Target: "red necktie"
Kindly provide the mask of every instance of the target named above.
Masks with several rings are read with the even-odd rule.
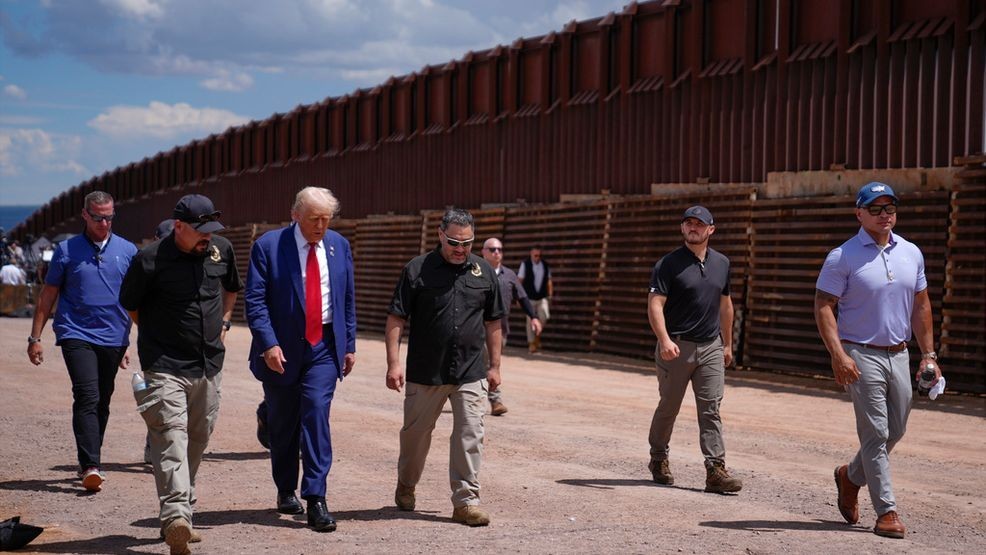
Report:
[[[312,346],[318,344],[322,338],[322,315],[320,274],[316,251],[317,243],[309,243],[309,250],[306,263],[305,297],[306,301],[305,315],[306,319],[306,328],[305,337]]]

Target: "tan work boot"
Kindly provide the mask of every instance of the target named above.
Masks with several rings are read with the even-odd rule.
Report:
[[[649,464],[648,467],[652,474],[652,481],[658,484],[667,485],[674,485],[674,478],[670,470],[668,459],[663,459],[659,461],[652,460]]]
[[[487,526],[490,522],[490,518],[488,513],[480,509],[478,505],[467,505],[453,509],[452,521],[466,524],[473,527],[480,526]]]
[[[187,545],[191,539],[192,531],[191,525],[185,518],[179,517],[169,522],[164,528],[165,541],[170,549],[170,555],[188,555],[191,553]]]
[[[877,535],[885,537],[900,539],[904,538],[906,533],[906,529],[899,517],[896,511],[889,511],[878,518],[873,531]]]
[[[707,475],[705,492],[718,493],[731,493],[740,491],[742,488],[742,482],[740,479],[731,477],[725,467],[723,463],[707,463]]]
[[[491,404],[491,416],[500,416],[508,412],[508,408],[501,402],[497,401],[493,401]]]
[[[407,511],[413,511],[416,503],[415,492],[415,488],[410,486],[405,486],[398,482],[395,494],[395,504],[400,510]]]
[[[202,536],[193,527],[191,531],[188,543],[198,543],[202,541]],[[160,533],[160,540],[165,540],[165,533],[163,527]]]

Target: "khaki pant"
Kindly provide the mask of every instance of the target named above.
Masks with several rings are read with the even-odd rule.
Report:
[[[545,326],[550,318],[549,302],[547,298],[544,298],[539,300],[532,300],[531,302],[537,315],[543,326]],[[534,332],[531,327],[531,319],[529,316],[525,318],[526,322],[526,332],[528,344],[534,343],[538,336]]]
[[[195,477],[217,419],[221,395],[221,371],[210,377],[190,378],[159,372],[145,371],[146,390],[134,393],[141,414],[147,426],[150,445],[150,457],[153,468],[160,505],[160,519],[163,527],[178,516],[192,522],[192,504],[195,500]]]
[[[487,402],[488,384],[486,378],[468,384],[432,386],[407,382],[404,404],[404,424],[400,432],[400,452],[398,464],[398,482],[404,486],[413,487],[419,482],[431,444],[431,437],[437,420],[447,400],[451,401],[453,425],[450,441],[449,477],[452,494],[451,499],[454,507],[479,504],[479,488],[478,475],[481,463],[484,431],[484,416]]]

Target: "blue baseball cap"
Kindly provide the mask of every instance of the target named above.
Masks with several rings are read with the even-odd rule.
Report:
[[[714,220],[710,211],[702,205],[697,205],[689,208],[685,211],[682,217],[682,221],[683,221],[689,218],[694,218],[699,220],[708,225],[714,225]]]
[[[856,208],[862,208],[870,205],[873,201],[882,196],[887,196],[893,199],[894,204],[898,203],[898,198],[891,187],[884,183],[874,181],[866,184],[860,189],[857,195],[856,204]]]

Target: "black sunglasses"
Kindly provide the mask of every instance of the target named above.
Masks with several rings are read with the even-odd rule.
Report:
[[[217,221],[220,219],[222,212],[220,211],[216,211],[209,214],[204,214],[197,217],[181,218],[187,223],[195,223],[200,224]]]
[[[475,238],[471,238],[466,240],[457,240],[446,236],[445,240],[449,246],[454,248],[459,247],[470,248],[474,242]]]
[[[87,213],[92,220],[97,223],[100,223],[104,221],[111,222],[114,218],[116,214],[103,215],[99,215],[91,213],[87,209]]]
[[[493,252],[493,253],[502,251],[502,247],[485,247],[489,252]]]
[[[889,215],[894,215],[897,211],[897,205],[890,203],[891,204],[875,205],[872,204],[866,207],[867,212],[872,216],[878,216],[884,211]]]

